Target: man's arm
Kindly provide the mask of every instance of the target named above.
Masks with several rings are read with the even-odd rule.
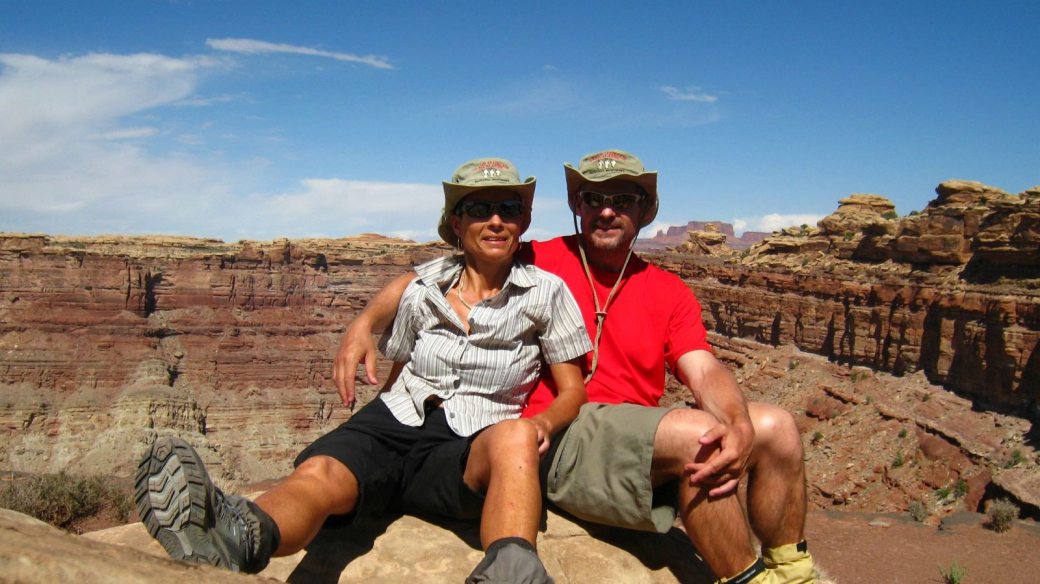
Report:
[[[333,377],[344,407],[352,407],[356,401],[355,382],[358,365],[364,362],[368,384],[376,384],[376,365],[379,353],[373,340],[373,333],[384,330],[393,320],[396,315],[401,298],[406,288],[417,275],[412,271],[396,278],[375,295],[367,306],[348,327],[334,360]]]
[[[558,392],[557,396],[547,408],[530,419],[538,428],[538,434],[539,454],[544,456],[550,445],[550,438],[575,419],[582,405],[588,401],[579,363],[580,357],[567,361],[550,365],[550,370]]]
[[[732,373],[708,351],[696,350],[685,354],[677,360],[678,378],[690,389],[699,407],[715,416],[721,422],[702,436],[699,442],[703,445],[717,443],[720,449],[704,463],[688,463],[685,468],[691,473],[690,482],[715,485],[709,494],[715,496],[733,491],[745,471],[754,442],[754,431],[748,413],[747,402]]]

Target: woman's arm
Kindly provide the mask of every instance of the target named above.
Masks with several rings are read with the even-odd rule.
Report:
[[[550,370],[559,394],[545,410],[530,419],[538,428],[539,455],[544,455],[548,450],[550,443],[550,437],[571,423],[576,417],[582,405],[588,401],[579,363],[580,357],[570,360],[550,365]]]
[[[333,376],[343,405],[352,407],[356,401],[355,380],[358,365],[364,363],[368,384],[376,384],[376,365],[379,354],[372,336],[374,332],[382,331],[393,321],[405,289],[418,276],[413,271],[397,277],[379,292],[349,326],[345,333],[334,361]]]

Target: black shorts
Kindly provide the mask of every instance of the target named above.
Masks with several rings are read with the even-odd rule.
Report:
[[[375,398],[346,422],[308,446],[296,459],[293,465],[298,466],[310,457],[322,455],[336,459],[347,467],[357,479],[359,486],[359,501],[351,515],[330,518],[329,525],[343,525],[363,516],[385,510],[424,516],[440,516],[464,519],[480,519],[485,496],[469,488],[462,479],[473,437],[462,437],[454,433],[447,424],[444,408],[431,408],[423,425],[419,427],[408,426],[398,421],[381,399]]]

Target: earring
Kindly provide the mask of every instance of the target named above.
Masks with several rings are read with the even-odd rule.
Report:
[[[457,250],[460,252],[462,252],[461,238],[457,238]]]

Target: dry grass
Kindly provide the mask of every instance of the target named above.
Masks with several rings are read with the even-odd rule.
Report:
[[[126,523],[133,509],[133,498],[128,486],[120,485],[114,478],[103,475],[76,477],[61,472],[56,474],[44,474],[15,480],[0,489],[0,506],[28,515],[63,529],[78,533],[84,531],[79,526],[101,517],[110,522]]]

